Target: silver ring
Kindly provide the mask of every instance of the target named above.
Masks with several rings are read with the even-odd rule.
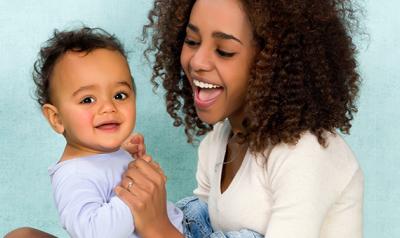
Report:
[[[133,183],[132,179],[131,182],[130,180],[127,186],[127,190],[130,191],[131,186],[132,188]]]

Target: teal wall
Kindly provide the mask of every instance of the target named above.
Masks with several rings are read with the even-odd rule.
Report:
[[[142,56],[143,46],[137,40],[151,4],[151,0],[125,0],[111,1],[101,0],[37,1],[21,0],[15,1],[0,0],[0,92],[0,237],[13,228],[24,226],[30,226],[45,230],[61,237],[68,237],[59,226],[52,199],[47,169],[49,165],[57,160],[63,148],[64,140],[50,129],[32,98],[33,86],[31,78],[32,66],[40,46],[52,33],[54,28],[62,29],[83,24],[101,27],[117,35],[131,52],[130,61],[138,89],[138,106],[137,130],[145,135],[149,152],[161,163],[168,177],[168,191],[169,199],[174,201],[190,193],[195,184],[194,177],[196,158],[196,148],[186,144],[182,130],[173,128],[163,106],[163,95],[153,95],[149,81],[150,68]],[[397,12],[400,7],[400,2],[395,0],[377,1],[365,1],[366,11],[364,22],[370,39],[362,41],[359,57],[360,66],[363,82],[359,104],[359,112],[356,116],[351,136],[346,136],[346,140],[350,143],[362,166],[366,176],[365,205],[365,238],[381,237],[386,238],[400,237],[400,188],[398,181],[400,173],[400,152],[398,138],[400,129],[397,123],[400,112],[393,107],[400,105],[400,88],[398,68],[400,53],[400,18]]]

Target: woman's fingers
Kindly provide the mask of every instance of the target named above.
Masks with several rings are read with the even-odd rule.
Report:
[[[161,188],[165,186],[166,177],[154,168],[149,164],[147,162],[138,160],[136,163],[125,172],[125,176],[123,180],[124,186],[128,186],[130,181],[124,181],[130,179],[134,181],[132,182],[149,193],[153,193],[157,188]]]
[[[153,161],[151,156],[147,155],[144,155],[139,158],[145,161],[148,162],[148,163]]]
[[[128,169],[126,172],[128,174],[133,172],[137,170],[141,172],[143,174],[149,179],[159,185],[164,186],[167,178],[166,177],[160,166],[157,162],[153,161],[149,163],[144,160],[139,159],[134,161],[133,161],[129,164]]]
[[[121,186],[117,186],[114,190],[118,197],[123,200],[133,213],[135,210],[140,204],[140,202],[138,198],[132,193]]]
[[[152,160],[150,156],[143,156],[142,159],[137,159],[129,163],[128,169],[124,172],[121,183],[115,190],[116,194],[129,206],[135,219],[135,225],[139,233],[145,229],[149,224],[167,219],[166,196],[166,190],[165,188],[166,178],[159,164]]]
[[[156,171],[166,179],[164,172],[158,162],[152,160],[151,156],[147,155],[145,155],[140,158],[140,159],[145,161]],[[133,161],[129,163],[128,168],[138,168],[139,170],[137,163],[141,163],[139,162]]]
[[[137,173],[132,173],[128,176],[125,176],[122,180],[119,186],[115,189],[116,194],[128,204],[130,204],[130,208],[134,210],[145,209],[146,204],[152,199],[153,195],[158,194],[163,187],[158,187],[155,183],[139,172]]]
[[[131,191],[132,187],[133,189],[134,184],[134,180],[131,178],[127,176],[124,176],[121,181],[120,186],[121,186],[126,189],[126,190]]]

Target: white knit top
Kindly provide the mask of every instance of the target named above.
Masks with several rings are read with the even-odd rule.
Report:
[[[230,123],[226,120],[215,125],[213,130],[202,141],[199,148],[199,157],[197,175],[198,186],[193,193],[208,203],[211,222],[214,230],[231,231],[245,228],[254,230],[268,238],[362,238],[363,174],[353,154],[348,146],[338,134],[326,133],[327,148],[322,147],[315,136],[308,132],[303,134],[296,145],[278,144],[271,152],[267,163],[260,155],[255,155],[247,151],[241,166],[228,188],[221,194],[220,181],[223,162],[230,129]]]

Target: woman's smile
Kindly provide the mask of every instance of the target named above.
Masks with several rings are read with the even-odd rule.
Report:
[[[216,84],[210,83],[196,79],[193,79],[194,102],[196,107],[201,109],[205,109],[213,105],[214,103],[223,92],[224,88],[221,86]]]

